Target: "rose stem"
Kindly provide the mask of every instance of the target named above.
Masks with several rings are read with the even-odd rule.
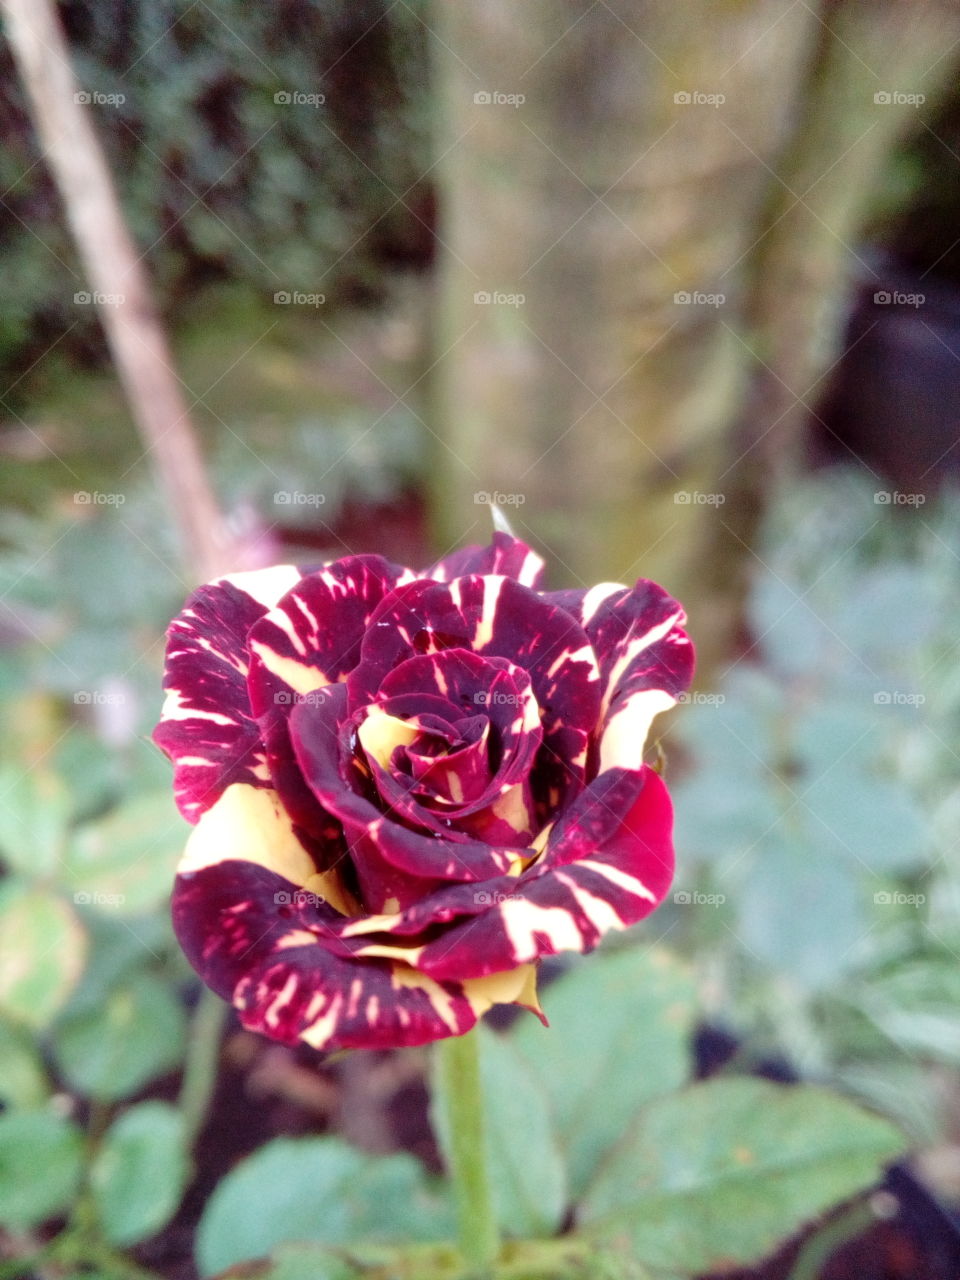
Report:
[[[186,1142],[191,1147],[205,1123],[210,1103],[216,1086],[222,1035],[229,1007],[220,997],[205,987],[201,989],[192,1020],[185,1064],[178,1103],[183,1119]]]
[[[437,1044],[438,1068],[435,1077],[439,1105],[444,1113],[449,1140],[450,1171],[456,1194],[460,1249],[465,1261],[477,1277],[487,1275],[499,1252],[499,1235],[493,1207],[484,1120],[483,1100],[479,1060],[479,1036],[471,1034],[445,1039]]]

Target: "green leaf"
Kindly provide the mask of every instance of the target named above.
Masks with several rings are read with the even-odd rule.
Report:
[[[821,989],[855,962],[854,947],[867,931],[865,912],[866,895],[859,885],[855,867],[848,861],[781,830],[760,848],[751,871],[736,896],[738,938],[754,959],[787,972],[810,989]]]
[[[0,1104],[9,1107],[28,1107],[41,1104],[49,1094],[50,1086],[40,1056],[30,1039],[20,1028],[0,1019],[0,1062],[2,1066],[0,1073]]]
[[[513,1027],[509,1040],[521,1051],[532,1077],[541,1081],[551,1101],[561,1145],[567,1157],[571,1192],[576,1198],[585,1187],[605,1151],[616,1141],[639,1107],[652,1098],[681,1086],[690,1075],[689,1040],[695,1012],[693,983],[688,970],[663,949],[638,950],[627,948],[576,961],[572,970],[542,992],[542,1002],[551,1025],[548,1030],[531,1018],[524,1018]]]
[[[102,1227],[108,1240],[119,1246],[131,1245],[157,1232],[172,1218],[180,1202],[189,1173],[182,1116],[172,1105],[150,1100],[123,1113],[107,1132],[91,1169],[91,1183]]]
[[[152,792],[131,798],[102,819],[87,823],[77,829],[69,845],[66,860],[66,881],[78,902],[83,901],[106,910],[114,909],[123,914],[138,914],[154,909],[168,898],[185,838],[185,825],[175,806],[170,788],[161,792]]]
[[[0,1114],[0,1224],[15,1230],[24,1230],[35,1226],[67,1208],[76,1194],[82,1170],[83,1146],[80,1132],[66,1120],[46,1110],[24,1110]]]
[[[85,933],[71,908],[59,898],[39,888],[30,888],[14,878],[0,885],[0,1011],[34,1028],[45,1027],[65,1003],[82,973],[87,945]]]
[[[70,811],[70,797],[61,779],[37,766],[25,773],[11,764],[0,770],[0,855],[10,868],[32,878],[49,878],[56,872],[65,841]]]
[[[336,1139],[279,1139],[269,1142],[233,1169],[219,1184],[208,1203],[198,1229],[196,1247],[198,1268],[207,1276],[238,1262],[265,1256],[280,1242],[315,1242],[332,1246],[361,1240],[442,1239],[452,1233],[452,1218],[449,1206],[431,1186],[418,1162],[407,1154],[373,1158]]]
[[[881,781],[858,767],[858,761],[849,759],[826,772],[808,787],[802,787],[802,802],[812,843],[827,843],[831,849],[853,860],[859,867],[872,872],[905,872],[915,868],[930,840],[922,813],[903,787],[894,780]]]
[[[905,1140],[891,1125],[840,1097],[813,1086],[780,1086],[750,1078],[714,1079],[652,1102],[601,1170],[582,1206],[582,1222],[601,1233],[628,1231],[638,1257],[649,1265],[690,1272],[713,1271],[756,1262],[809,1219],[874,1184],[886,1163],[900,1154]]]
[[[54,1054],[63,1073],[73,1088],[100,1101],[117,1101],[135,1092],[152,1079],[176,1067],[182,1058],[185,1038],[185,1018],[179,1001],[164,982],[148,973],[136,973],[110,991],[101,1005],[66,1014],[54,1029]]]
[[[518,1238],[552,1236],[562,1222],[568,1201],[564,1166],[542,1079],[529,1065],[507,1037],[496,1034],[481,1023],[473,1033],[478,1039],[489,1166],[498,1221],[503,1230]],[[435,1106],[431,1108],[431,1123],[449,1167],[450,1160],[450,1136],[443,1108]]]

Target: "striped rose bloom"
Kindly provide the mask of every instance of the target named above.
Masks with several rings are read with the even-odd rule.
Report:
[[[630,927],[661,903],[673,875],[672,810],[665,785],[641,759],[651,720],[688,687],[694,661],[681,607],[651,581],[551,592],[538,589],[544,564],[524,543],[498,531],[489,547],[460,550],[419,574],[372,555],[349,556],[312,571],[286,566],[225,576],[197,590],[169,629],[163,713],[154,740],[173,759],[179,809],[195,825],[178,870],[173,899],[174,927],[188,958],[206,983],[238,1009],[243,1025],[289,1044],[301,1039],[319,1050],[420,1044],[467,1031],[493,1003],[518,1003],[537,1013],[536,963],[563,950],[588,951],[609,931]]]

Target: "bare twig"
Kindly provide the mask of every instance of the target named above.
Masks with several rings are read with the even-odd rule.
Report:
[[[67,216],[91,289],[99,297],[123,301],[100,307],[99,314],[130,409],[168,502],[183,543],[183,558],[191,575],[206,579],[231,568],[227,531],[203,465],[187,406],[141,260],[124,221],[104,154],[81,100],[53,0],[0,0],[7,38],[29,100],[33,122],[66,209]]]

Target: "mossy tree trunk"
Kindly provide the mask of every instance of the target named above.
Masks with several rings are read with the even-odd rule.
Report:
[[[696,628],[729,645],[740,569],[771,463],[791,458],[805,390],[835,356],[839,314],[855,261],[856,234],[882,162],[906,126],[911,107],[875,104],[876,91],[932,92],[949,70],[947,50],[958,15],[934,4],[857,0],[812,7],[784,0],[730,3],[527,3],[521,11],[500,0],[460,6],[445,0],[435,6],[442,261],[433,375],[434,507],[443,545],[483,536],[490,522],[475,493],[500,493],[515,527],[550,555],[558,584],[655,576],[686,598]]]

